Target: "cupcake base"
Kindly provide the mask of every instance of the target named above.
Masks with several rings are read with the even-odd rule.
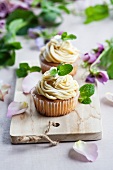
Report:
[[[45,116],[52,117],[56,117],[65,115],[69,113],[74,110],[78,102],[78,97],[74,98],[71,98],[67,100],[58,100],[60,99],[55,100],[51,100],[46,98],[46,97],[36,94],[34,94],[33,99],[34,97],[34,101],[37,111],[41,114]]]
[[[43,73],[44,73],[50,69],[52,67],[56,67],[61,63],[56,63],[48,62],[42,57],[44,56],[40,56],[40,61],[42,72]],[[73,65],[73,69],[70,73],[70,75],[74,76],[76,74],[78,67],[77,61],[76,63],[71,64]]]

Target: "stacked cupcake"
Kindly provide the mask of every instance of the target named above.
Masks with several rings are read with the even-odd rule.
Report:
[[[43,73],[47,71],[52,67],[57,67],[59,64],[64,63],[72,64],[73,65],[73,69],[71,73],[69,73],[73,76],[76,73],[77,69],[77,62],[79,58],[79,51],[74,47],[72,45],[70,41],[70,39],[74,39],[76,36],[72,35],[73,34],[68,35],[65,32],[61,35],[57,35],[50,40],[46,45],[46,46],[41,49],[40,57],[40,61],[42,70],[42,74]],[[67,35],[69,38],[66,38]],[[70,37],[73,37],[74,38],[70,38]]]

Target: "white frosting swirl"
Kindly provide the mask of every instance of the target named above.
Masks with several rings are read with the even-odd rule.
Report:
[[[64,100],[77,96],[78,92],[79,86],[76,80],[73,80],[73,77],[71,75],[59,76],[60,75],[52,76],[50,75],[50,71],[52,69],[56,69],[56,67],[52,67],[49,71],[46,71],[43,76],[41,82],[40,80],[36,87],[36,92],[40,95],[42,95],[49,99],[56,100],[54,99],[59,99]]]
[[[79,55],[79,51],[71,45],[70,41],[68,40],[64,41],[62,40],[60,35],[58,35],[54,37],[50,40],[51,41],[47,43],[45,47],[42,48],[41,53],[41,57],[42,55],[47,62],[60,63],[73,63],[78,59]]]

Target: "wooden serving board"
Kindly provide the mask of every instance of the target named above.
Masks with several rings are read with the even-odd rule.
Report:
[[[16,101],[20,102],[24,101],[28,102],[29,107],[25,113],[23,114],[17,115],[12,117],[10,129],[11,142],[14,144],[25,143],[31,143],[46,142],[48,141],[47,137],[49,137],[49,142],[52,138],[52,140],[65,141],[88,140],[98,140],[102,138],[101,113],[100,115],[100,104],[98,94],[98,90],[96,86],[95,94],[92,97],[92,102],[90,105],[86,105],[78,103],[78,104],[74,111],[67,115],[60,117],[45,117],[39,114],[36,110],[34,104],[33,99],[31,95],[24,95],[22,91],[21,85],[23,79],[19,78],[21,79],[17,79],[14,101]],[[87,73],[84,69],[79,66],[77,73],[74,78],[77,80],[80,86],[84,84],[85,84],[85,78]],[[45,133],[46,130],[46,135]]]

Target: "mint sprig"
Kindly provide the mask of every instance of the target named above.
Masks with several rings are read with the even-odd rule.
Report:
[[[70,64],[61,64],[57,66],[56,69],[52,69],[50,72],[51,77],[52,76],[55,76],[57,73],[59,76],[63,76],[68,74],[73,70],[73,66]]]
[[[22,77],[26,77],[27,76],[29,72],[40,72],[41,70],[41,68],[37,66],[34,66],[30,67],[28,63],[21,63],[20,62],[19,67],[16,71],[16,73],[17,77],[22,78]]]
[[[100,57],[101,57],[100,60],[99,66],[105,70],[106,70],[110,79],[113,79],[113,39],[112,39],[109,41],[107,40],[108,45],[102,53]]]
[[[98,4],[94,6],[89,6],[89,7],[85,9],[86,21],[83,23],[87,24],[90,23],[94,21],[98,21],[104,19],[109,16],[109,9],[107,4]]]
[[[63,32],[61,36],[61,39],[65,41],[66,40],[72,40],[78,38],[73,34],[69,34],[69,36],[67,32]]]
[[[80,90],[80,95],[78,100],[79,100],[80,103],[86,104],[90,104],[92,102],[90,98],[94,93],[95,92],[95,88],[94,84],[87,84],[83,85],[81,88],[80,86],[79,92]]]

